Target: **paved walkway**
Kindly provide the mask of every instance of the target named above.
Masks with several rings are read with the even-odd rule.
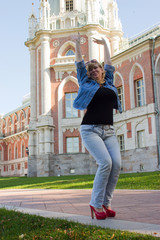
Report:
[[[91,219],[90,214],[89,203],[91,194],[91,190],[38,190],[40,189],[33,190],[25,189],[19,190],[0,190],[0,207],[4,207],[4,206],[8,209],[16,209],[20,211],[28,213],[41,215],[47,217],[56,217],[83,223],[86,224],[96,225],[104,227],[109,227],[114,229],[118,229],[150,234],[156,236],[160,237],[160,191],[128,190],[115,190],[114,197],[112,203],[112,208],[117,211],[117,216],[114,218],[108,218],[105,220],[99,221]]]

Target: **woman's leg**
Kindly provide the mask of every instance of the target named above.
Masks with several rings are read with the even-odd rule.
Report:
[[[103,205],[107,206],[107,207],[111,206],[111,201],[113,197],[113,193],[117,183],[119,177],[121,165],[121,157],[119,145],[117,139],[117,138],[114,134],[113,136],[107,137],[106,136],[105,142],[104,140],[107,149],[111,157],[112,161],[112,168],[109,176],[107,185],[106,186],[105,192]]]
[[[107,149],[103,140],[102,141],[103,130],[99,128],[98,127],[98,131],[93,130],[93,125],[82,125],[81,128],[81,134],[82,140],[85,146],[89,152],[94,158],[98,164],[98,168],[95,176],[92,193],[90,204],[91,205],[96,208],[101,208],[104,202],[104,198],[106,189],[106,186],[108,182],[108,178],[109,178],[112,166],[112,163],[110,155]]]

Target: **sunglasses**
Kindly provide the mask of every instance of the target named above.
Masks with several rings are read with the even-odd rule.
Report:
[[[95,59],[93,59],[85,63],[85,67],[86,66],[91,63],[97,63],[99,62]]]

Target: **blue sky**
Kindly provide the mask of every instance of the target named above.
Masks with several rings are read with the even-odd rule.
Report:
[[[0,43],[0,114],[5,114],[21,106],[23,96],[29,93],[30,89],[30,66],[29,49],[23,44],[27,40],[28,34],[28,19],[30,14],[32,10],[32,2],[36,3],[35,4],[35,12],[39,11],[38,10],[39,0],[12,0],[8,1],[1,1],[0,28],[1,32]],[[119,11],[119,17],[121,21],[125,37],[131,37],[138,34],[143,31],[155,24],[160,23],[160,16],[159,12],[160,6],[160,0],[154,0],[150,1],[142,0],[117,0]]]

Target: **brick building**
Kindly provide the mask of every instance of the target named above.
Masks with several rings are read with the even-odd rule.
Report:
[[[0,176],[16,176],[23,175],[21,176],[27,175],[28,167],[28,135],[27,131],[29,126],[30,116],[30,97],[31,96],[27,95],[23,98],[22,105],[22,106],[2,116],[0,116],[0,148]]]
[[[115,0],[88,1],[68,0],[40,0],[39,17],[37,21],[33,8],[29,20],[29,37],[25,44],[29,49],[31,71],[30,85],[31,89],[30,96],[30,102],[13,112],[1,117],[0,124],[1,128],[0,149],[0,163],[1,175],[24,175],[27,171],[27,152],[24,153],[26,160],[23,159],[22,153],[27,146],[29,148],[28,165],[28,176],[35,176],[63,175],[74,174],[90,174],[95,173],[96,165],[92,157],[88,154],[81,141],[79,130],[84,111],[80,111],[73,108],[73,103],[78,91],[78,85],[76,77],[75,60],[75,43],[71,41],[70,35],[80,32],[81,36],[81,42],[82,54],[85,61],[95,58],[102,62],[103,60],[103,47],[93,43],[92,38],[104,36],[108,42],[112,58],[112,62],[116,69],[114,76],[115,85],[118,89],[119,95],[123,108],[123,113],[114,112],[114,124],[122,153],[122,171],[126,172],[145,171],[151,171],[158,170],[160,165],[160,119],[159,115],[160,103],[159,91],[160,87],[160,25],[154,26],[140,35],[130,40],[124,38],[121,24],[118,15],[118,8]],[[28,131],[10,132],[9,129],[14,130],[16,124],[20,126],[23,121]],[[13,170],[13,163],[19,159],[19,171]],[[16,155],[16,143],[19,142],[18,149],[21,149],[21,155]],[[15,125],[14,122],[15,116],[18,116]]]

